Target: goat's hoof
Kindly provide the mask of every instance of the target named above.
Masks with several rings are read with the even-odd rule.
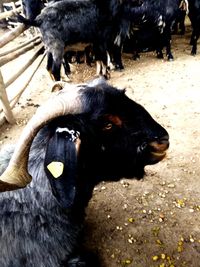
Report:
[[[115,70],[118,71],[123,71],[124,70],[124,66],[122,65],[115,65]]]
[[[168,57],[168,61],[173,61],[174,59],[175,58],[171,55],[168,55],[167,59]]]
[[[135,61],[140,60],[140,56],[133,56],[133,60]]]

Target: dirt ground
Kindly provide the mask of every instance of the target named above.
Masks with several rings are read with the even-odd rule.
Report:
[[[99,184],[95,189],[87,210],[85,243],[87,247],[98,253],[100,258],[102,267],[116,267],[120,266],[137,267],[200,267],[200,261],[200,137],[200,47],[198,54],[194,57],[190,55],[190,27],[188,26],[185,36],[173,35],[172,40],[172,49],[175,60],[171,62],[157,59],[154,53],[150,52],[141,54],[140,60],[134,62],[129,54],[123,54],[123,61],[126,69],[122,72],[112,72],[109,82],[119,88],[126,88],[128,96],[143,105],[159,123],[166,128],[170,136],[170,146],[167,157],[161,162],[153,166],[147,166],[145,178],[140,181],[123,179],[119,182]],[[45,68],[46,58],[14,110],[14,114],[17,119],[16,124],[10,125],[6,123],[0,127],[0,145],[16,142],[23,128],[36,109],[50,94],[52,82]],[[90,80],[95,74],[95,65],[91,68],[82,64],[74,66],[74,71],[71,78],[73,83]],[[1,68],[4,77],[13,74],[11,69]]]

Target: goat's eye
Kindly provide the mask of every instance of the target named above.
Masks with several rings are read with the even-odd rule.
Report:
[[[108,130],[112,129],[112,125],[113,127],[112,123],[108,123],[104,126],[103,130]]]

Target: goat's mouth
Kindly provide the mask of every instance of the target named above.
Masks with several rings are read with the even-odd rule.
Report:
[[[150,164],[154,164],[164,159],[165,158],[167,153],[166,154],[168,147],[169,149],[169,137],[167,136],[165,136],[161,138],[149,143],[148,145],[150,149]]]
[[[168,136],[166,136],[160,139],[157,139],[153,141],[146,143],[145,143],[141,146],[138,149],[139,152],[146,155],[146,164],[149,165],[155,164],[162,160],[166,157],[168,146],[169,148],[169,140]]]
[[[159,152],[161,151],[157,152],[152,151],[150,152],[151,156],[151,160],[153,163],[151,164],[156,163],[164,159],[167,153],[165,152],[167,151]]]

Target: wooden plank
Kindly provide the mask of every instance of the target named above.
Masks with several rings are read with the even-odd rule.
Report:
[[[46,55],[47,54],[43,54],[37,65],[35,67],[33,72],[29,77],[21,89],[19,89],[15,96],[10,99],[10,105],[11,109],[13,109],[23,93],[30,82],[40,66]],[[0,126],[4,124],[6,121],[5,117],[2,116],[2,112],[3,113],[1,109],[0,110]]]
[[[11,84],[26,70],[35,60],[39,55],[44,46],[43,43],[39,45],[37,49],[33,55],[23,67],[19,69],[19,71],[14,74],[5,84],[5,88],[6,88]]]
[[[37,40],[20,49],[10,54],[0,58],[0,67],[1,67],[11,61],[17,58],[22,55],[28,51],[32,49],[39,43],[41,43],[41,40]]]
[[[7,11],[2,13],[0,13],[0,20],[8,18],[13,16],[17,13],[15,12],[19,12],[23,9],[20,7],[19,7],[14,10]]]
[[[2,73],[1,75],[1,70],[0,73],[0,99],[2,106],[2,110],[3,108],[4,115],[7,121],[12,124],[15,123],[15,120],[12,112],[11,109],[8,99],[5,88]]]
[[[16,51],[21,48],[24,47],[32,42],[36,41],[37,39],[41,39],[41,36],[39,35],[36,36],[26,42],[23,43],[18,46],[11,49],[5,51],[1,53],[0,52],[0,57],[5,56],[11,53]]]
[[[8,43],[13,40],[26,30],[28,27],[23,24],[21,24],[13,30],[8,32],[9,33],[4,34],[0,39],[0,48],[7,44]]]
[[[28,85],[32,79],[34,75],[40,66],[46,55],[47,54],[43,54],[41,59],[39,61],[30,77],[28,78],[26,82],[23,86],[17,93],[10,101],[11,105],[11,108],[13,108],[18,101],[20,97],[25,90]]]

